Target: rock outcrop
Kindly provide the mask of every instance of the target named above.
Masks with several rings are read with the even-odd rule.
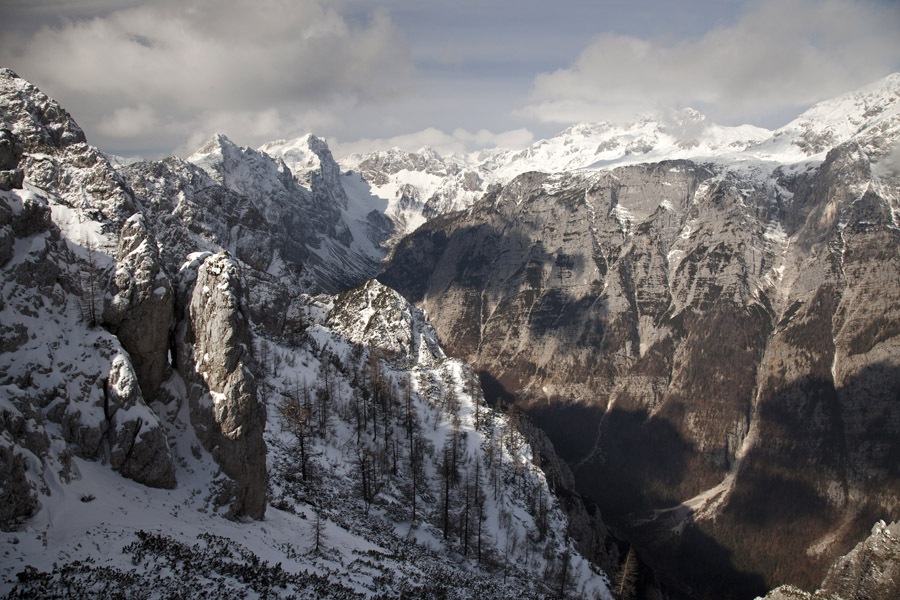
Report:
[[[855,546],[853,550],[836,561],[828,571],[821,588],[823,592],[848,600],[889,600],[900,596],[900,522],[894,522],[889,525],[880,520],[872,529],[869,537]]]
[[[256,382],[251,370],[253,360],[246,294],[237,263],[226,254],[206,254],[192,255],[179,274],[179,304],[182,317],[177,330],[177,365],[188,386],[192,423],[199,439],[235,484],[230,513],[234,517],[247,516],[261,520],[265,513],[267,492],[266,449],[262,436],[266,417],[265,408],[258,400]]]
[[[152,487],[174,488],[176,484],[175,466],[167,441],[166,432],[155,413],[148,407],[142,396],[137,377],[128,358],[123,354],[118,354],[112,360],[109,373],[104,386],[104,411],[108,428],[106,433],[110,450],[110,465],[125,476]]]
[[[160,385],[170,376],[169,355],[171,334],[174,326],[174,294],[171,283],[162,266],[156,242],[147,229],[143,216],[138,213],[127,220],[120,231],[115,269],[109,285],[110,293],[103,312],[103,322],[119,339],[130,355],[144,398],[154,400],[158,394]]]
[[[69,246],[52,220],[50,207],[44,198],[26,191],[13,191],[0,194],[0,231],[13,243],[0,245],[0,266],[4,283],[0,314],[0,386],[3,390],[3,436],[12,488],[9,520],[27,515],[36,505],[26,500],[37,497],[20,486],[31,480],[45,482],[57,477],[71,477],[64,458],[50,453],[51,438],[47,430],[57,428],[70,454],[91,459],[102,458],[108,448],[111,466],[126,476],[149,486],[172,488],[175,484],[174,464],[161,422],[144,402],[129,357],[115,337],[86,323],[93,296],[102,297],[102,289],[86,287],[91,268],[99,281],[102,264],[86,262],[83,248]],[[24,465],[34,470],[38,464],[41,468],[24,478],[18,477]]]
[[[8,191],[12,189],[21,189],[24,181],[24,171],[18,167],[20,161],[23,153],[23,149],[20,141],[9,129],[0,129],[0,190]]]
[[[352,343],[364,346],[386,357],[410,365],[432,366],[445,357],[434,331],[421,310],[408,302],[394,290],[374,280],[370,280],[359,287],[342,292],[336,296],[327,321],[329,327]]]
[[[238,146],[222,135],[217,135],[187,159],[190,163],[199,167],[222,189],[240,195],[262,215],[265,229],[265,243],[275,251],[270,265],[253,264],[258,269],[280,275],[303,270],[297,284],[308,291],[333,293],[357,285],[374,276],[386,251],[373,245],[367,230],[366,211],[359,215],[349,211],[348,198],[341,184],[338,167],[324,141],[308,135],[293,146],[266,145],[260,151]],[[235,253],[245,246],[253,248],[252,241],[236,240]],[[287,165],[289,159],[297,172]]]
[[[17,167],[23,169],[25,181],[57,197],[61,203],[96,221],[119,225],[135,212],[133,200],[122,179],[100,151],[86,143],[84,132],[64,109],[55,101],[8,69],[0,67],[0,97],[4,98],[0,116],[0,127],[9,130],[21,143],[23,154]]]
[[[794,586],[786,585],[771,591],[765,596],[765,600],[889,600],[900,597],[900,522],[887,525],[884,521],[880,521],[872,528],[870,536],[855,546],[851,551],[834,562],[821,585],[814,593],[804,591]]]

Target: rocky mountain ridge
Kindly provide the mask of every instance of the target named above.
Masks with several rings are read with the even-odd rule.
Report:
[[[443,157],[429,147],[411,153],[395,149],[345,157],[340,162],[343,169],[357,172],[368,184],[370,193],[382,199],[389,206],[385,211],[395,223],[398,231],[409,233],[433,216],[467,208],[494,185],[504,184],[529,171],[552,173],[605,170],[627,165],[685,159],[700,163],[721,162],[733,169],[740,165],[765,180],[772,170],[782,165],[797,165],[824,160],[826,151],[868,131],[875,136],[880,127],[895,128],[897,109],[897,82],[900,74],[893,74],[867,87],[817,104],[790,123],[774,131],[748,125],[725,127],[716,124],[691,108],[643,116],[630,123],[582,123],[571,126],[550,139],[540,140],[523,150],[489,149],[468,154]]]
[[[829,569],[821,585],[813,594],[789,585],[780,587],[766,595],[765,600],[834,600],[838,599],[851,600],[861,599],[884,600],[896,597],[900,591],[900,523],[887,524],[883,521],[879,521],[873,527],[869,536],[854,547],[850,552],[836,560]]]
[[[448,579],[481,596],[607,595],[604,579],[579,558],[587,555],[614,571],[618,557],[601,520],[588,514],[570,484],[599,504],[606,518],[670,584],[691,597],[745,597],[786,581],[808,588],[879,519],[897,520],[898,302],[898,76],[818,106],[766,141],[759,130],[718,130],[693,112],[622,128],[580,126],[509,161],[499,152],[449,163],[432,152],[375,154],[365,168],[341,173],[323,141],[311,135],[251,150],[218,135],[190,158],[117,164],[85,143],[84,135],[64,109],[8,70],[1,72],[0,254],[3,281],[0,369],[3,397],[4,525],[10,529],[10,565],[35,561],[53,539],[63,570],[46,561],[19,577],[26,596],[83,584],[135,592],[119,558],[132,555],[154,577],[171,557],[226,547],[238,561],[187,574],[202,592],[239,570],[263,589],[282,579],[328,594],[446,593]],[[86,509],[96,535],[114,538],[116,551],[99,568],[53,516],[96,501],[93,485],[110,480],[97,458],[132,480],[167,490],[167,496],[114,479],[125,504]],[[493,414],[479,401],[478,382],[495,402],[517,399],[550,437],[568,466],[535,429],[527,440],[515,434],[517,414]],[[262,517],[303,539],[251,529],[278,552],[268,554],[217,517]],[[159,523],[182,511],[227,533],[226,541],[200,537],[203,528],[159,529]],[[147,533],[101,515],[133,514],[138,503],[150,508]],[[404,299],[368,279],[395,245],[381,280],[402,291]],[[261,556],[290,565],[288,577],[260,563]],[[336,586],[300,576],[308,567],[337,581]],[[473,561],[478,575],[438,564]],[[336,297],[314,297],[300,292],[348,290]],[[417,571],[400,555],[414,555],[428,568]],[[481,377],[446,354],[474,363]],[[500,574],[514,573],[515,584],[497,583]],[[432,327],[409,300],[426,309]]]
[[[470,367],[445,355],[425,314],[376,281],[352,287],[377,260],[362,251],[357,232],[375,233],[380,222],[347,220],[359,207],[333,186],[337,172],[325,148],[310,137],[309,150],[319,158],[307,172],[218,136],[187,161],[174,158],[115,167],[87,142],[60,105],[7,69],[0,74],[0,123],[10,147],[2,171],[23,174],[0,194],[0,485],[3,560],[0,564],[0,590],[9,597],[120,596],[369,598],[374,597],[609,597],[606,576],[584,557],[601,550],[614,565],[615,549],[605,548],[603,522],[582,512],[579,522],[571,521],[552,492],[558,486],[535,465],[540,459],[509,417],[486,406]],[[305,294],[333,286],[350,289],[337,296]]]
[[[399,243],[380,279],[428,311],[447,352],[471,362],[500,396],[519,398],[572,466],[581,491],[598,503],[605,518],[639,546],[643,556],[691,597],[743,597],[782,582],[817,586],[830,562],[853,546],[878,518],[897,519],[900,475],[896,470],[900,340],[896,308],[900,293],[897,144],[900,134],[900,77],[894,75],[862,92],[817,105],[772,141],[708,160],[675,160],[559,174],[524,173],[459,213],[433,219]],[[720,573],[714,584],[703,573]]]

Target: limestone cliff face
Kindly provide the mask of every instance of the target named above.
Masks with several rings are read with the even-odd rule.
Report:
[[[895,401],[900,387],[900,314],[900,234],[896,224],[896,180],[881,163],[887,155],[883,138],[869,145],[862,138],[834,148],[820,165],[768,174],[683,161],[633,166],[590,175],[524,174],[462,213],[433,220],[400,243],[380,279],[426,309],[448,353],[472,362],[495,388],[515,395],[547,432],[572,467],[581,490],[598,502],[605,517],[661,558],[656,566],[676,578],[714,565],[679,564],[678,555],[700,564],[727,549],[733,553],[734,580],[727,584],[763,591],[768,581],[818,582],[831,560],[858,540],[872,514],[898,515],[900,408]],[[741,573],[759,573],[764,579],[743,579]]]
[[[869,537],[855,546],[851,552],[837,560],[830,568],[822,584],[822,590],[827,594],[832,594],[848,600],[866,599],[875,600],[886,600],[900,596],[900,523],[896,522],[890,524],[880,521],[873,526]]]
[[[120,224],[135,212],[133,200],[122,179],[99,150],[87,144],[84,133],[71,116],[55,101],[9,69],[0,68],[0,95],[3,99],[2,124],[20,142],[24,152],[18,165],[23,171],[27,182],[58,197],[61,203],[91,216],[94,220]]]
[[[147,405],[142,396],[137,377],[128,358],[122,353],[113,358],[104,386],[104,411],[108,427],[106,434],[110,450],[110,465],[125,476],[153,487],[174,488],[176,484],[175,467],[167,442],[166,431],[155,414]]]
[[[183,316],[177,331],[177,364],[188,385],[192,422],[199,439],[236,485],[231,506],[232,515],[263,519],[266,505],[266,448],[262,437],[265,421],[265,408],[258,400],[255,380],[251,370],[253,359],[245,288],[236,262],[226,254],[211,255],[207,254],[196,255],[183,267],[179,277],[179,301]]]
[[[158,394],[160,385],[169,377],[171,370],[168,359],[170,336],[174,326],[174,294],[171,283],[161,263],[155,239],[150,235],[142,215],[136,214],[127,220],[119,234],[119,243],[116,257],[117,261],[110,285],[110,298],[104,307],[103,322],[119,339],[131,357],[144,397],[153,400]]]
[[[880,520],[871,530],[869,537],[859,543],[847,554],[838,558],[829,569],[819,588],[813,593],[807,592],[790,585],[782,586],[770,592],[765,596],[765,600],[888,600],[900,596],[900,523],[887,524]]]

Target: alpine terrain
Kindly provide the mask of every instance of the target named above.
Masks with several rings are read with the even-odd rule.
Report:
[[[900,74],[815,106],[780,130],[718,126],[693,109],[648,116],[627,124],[583,123],[520,151],[494,149],[454,156],[390,149],[335,160],[325,141],[312,135],[247,148],[217,134],[186,159],[128,160],[102,154],[61,106],[9,69],[0,70],[0,589],[7,597],[458,598],[887,598],[897,595],[900,487]]]
[[[475,370],[444,352],[426,314],[374,279],[393,225],[383,212],[361,204],[341,186],[339,170],[324,142],[311,136],[266,152],[242,148],[218,135],[188,158],[125,164],[87,145],[84,134],[65,109],[7,68],[0,71],[0,509],[0,590],[8,598],[259,598],[523,598],[568,597],[610,598],[609,580],[595,563],[616,564],[618,552],[599,517],[574,500],[571,475],[539,432],[517,427],[518,413],[504,414],[485,405]]]
[[[784,582],[815,590],[833,561],[864,539],[875,521],[900,519],[900,147],[900,73],[869,87],[817,105],[777,132],[719,129],[686,110],[675,124],[645,122],[619,129],[606,125],[576,127],[521,154],[530,169],[536,156],[562,171],[525,171],[459,211],[434,217],[398,244],[379,279],[428,312],[446,351],[475,365],[490,396],[519,404],[545,430],[573,471],[578,490],[598,505],[605,521],[630,542],[665,582],[695,598],[750,598]]]

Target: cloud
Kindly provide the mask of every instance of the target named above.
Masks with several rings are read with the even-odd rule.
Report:
[[[847,0],[767,0],[748,4],[748,9],[732,24],[713,28],[698,38],[674,41],[652,40],[606,32],[594,39],[568,68],[537,75],[528,104],[518,114],[545,122],[564,123],[599,120],[625,120],[639,113],[667,107],[695,106],[724,122],[764,119],[861,86],[898,69],[900,38],[896,37],[900,14],[899,5]]]
[[[0,40],[0,56],[3,62],[62,102],[88,132],[99,134],[91,143],[123,144],[131,136],[151,135],[172,149],[200,130],[211,136],[210,127],[226,126],[226,133],[242,143],[260,143],[278,127],[289,126],[300,129],[278,132],[280,136],[304,133],[307,126],[336,119],[338,111],[355,105],[387,101],[403,89],[413,67],[401,37],[385,13],[374,11],[365,22],[350,24],[333,8],[313,0],[241,0],[205,1],[164,0],[150,4],[113,10],[88,18],[72,19],[57,27],[42,27],[23,43],[14,47]]]
[[[160,122],[155,110],[146,104],[142,103],[135,107],[124,107],[114,109],[111,115],[99,122],[98,131],[111,138],[128,138],[144,134],[160,126]]]
[[[496,133],[483,129],[473,133],[459,127],[449,134],[435,128],[427,128],[417,132],[386,138],[371,139],[367,138],[349,142],[340,142],[336,140],[329,140],[329,145],[334,155],[340,158],[354,154],[360,154],[388,148],[398,148],[405,151],[414,152],[424,147],[431,147],[443,156],[467,153],[487,148],[497,147],[515,150],[523,148],[531,144],[535,138],[528,129],[519,129]]]

